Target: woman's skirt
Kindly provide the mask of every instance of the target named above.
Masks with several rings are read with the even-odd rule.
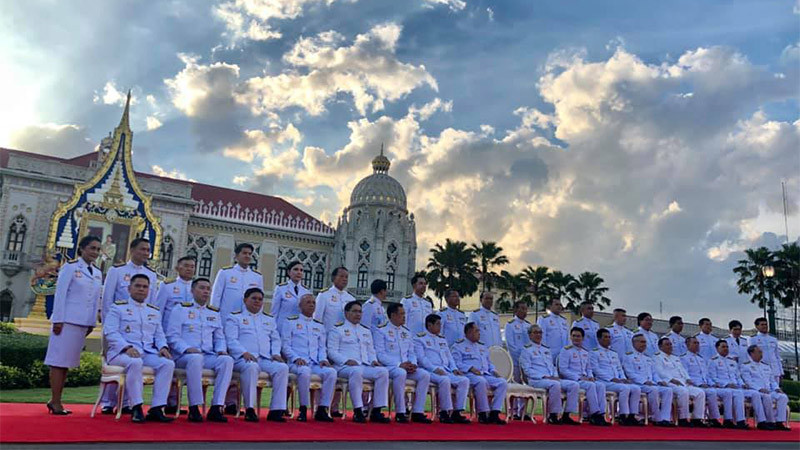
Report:
[[[43,364],[53,367],[70,368],[78,367],[80,363],[80,355],[85,343],[86,335],[89,327],[64,323],[61,333],[57,335],[51,331],[47,353]]]

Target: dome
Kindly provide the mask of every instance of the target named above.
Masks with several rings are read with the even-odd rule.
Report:
[[[376,156],[372,162],[374,173],[364,178],[356,185],[351,194],[350,206],[363,205],[382,205],[399,207],[405,210],[407,202],[405,191],[401,184],[396,180],[387,174],[390,166],[390,161],[383,153],[383,146],[380,155]]]

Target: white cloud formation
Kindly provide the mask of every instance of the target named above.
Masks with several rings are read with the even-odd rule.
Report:
[[[151,169],[153,173],[158,176],[180,180],[195,182],[196,180],[190,178],[183,172],[177,169],[167,170],[158,165],[152,165]]]
[[[213,114],[214,110],[224,114],[233,106],[233,93],[238,81],[239,73],[239,66],[234,64],[214,63],[207,65],[199,64],[199,56],[188,54],[178,54],[185,67],[172,78],[163,80],[170,92],[174,106],[187,115],[191,117],[203,114]]]
[[[282,20],[292,20],[301,16],[305,7],[321,4],[329,6],[336,0],[234,0],[225,2],[213,8],[214,14],[225,23],[229,37],[234,42],[244,39],[263,41],[281,38],[283,33],[273,28],[275,22]],[[358,0],[349,0],[353,2]]]
[[[117,104],[115,105],[124,106],[127,98],[127,93],[117,87],[114,81],[107,81],[102,90],[103,91],[95,91],[93,98],[93,103],[102,103],[108,105]],[[138,103],[138,100],[136,96],[132,95],[131,100],[131,104],[134,105]]]
[[[13,148],[59,157],[74,157],[92,151],[94,146],[85,128],[72,124],[63,124],[46,123],[26,126],[13,131],[10,136],[9,145]]]
[[[437,97],[435,99],[418,108],[414,104],[409,108],[409,112],[413,114],[417,114],[420,120],[424,121],[430,118],[434,114],[439,111],[448,113],[452,112],[453,102],[452,101],[444,101]]]
[[[147,116],[146,119],[146,126],[148,131],[152,131],[157,129],[161,127],[163,124],[157,117],[153,116]]]
[[[461,0],[423,0],[423,5],[430,7],[434,7],[436,5],[442,5],[447,6],[450,10],[455,11],[459,11],[464,9],[467,5],[465,1]]]

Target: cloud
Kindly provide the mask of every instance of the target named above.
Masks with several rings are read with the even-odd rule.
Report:
[[[185,173],[180,171],[177,169],[168,170],[163,168],[158,165],[152,165],[151,168],[153,174],[163,177],[170,178],[187,181],[196,182],[196,180],[187,177]]]
[[[442,5],[447,6],[450,10],[454,11],[458,11],[462,10],[466,7],[467,3],[462,0],[423,0],[425,6],[432,7],[436,5]],[[490,15],[492,11],[488,8],[486,9],[490,11]]]
[[[85,128],[72,124],[61,124],[46,123],[26,126],[12,132],[9,143],[10,147],[52,156],[65,157],[73,157],[92,151],[94,145]]]
[[[152,131],[157,129],[161,127],[163,124],[157,117],[153,116],[147,116],[146,119],[146,126],[148,131]]]
[[[282,20],[291,20],[296,19],[302,15],[305,7],[320,4],[329,6],[336,0],[235,0],[225,2],[213,8],[214,14],[225,23],[228,35],[232,42],[244,39],[259,41],[278,39],[282,37],[282,33],[273,28],[274,22]],[[353,2],[358,0],[349,0]]]
[[[107,81],[101,92],[95,91],[93,98],[93,103],[102,103],[108,105],[113,105],[124,106],[127,99],[127,93],[119,89],[113,81]],[[131,100],[132,105],[138,103],[138,99],[132,95]]]
[[[417,114],[420,120],[424,121],[430,118],[434,114],[439,111],[448,113],[452,112],[453,102],[452,101],[444,101],[437,97],[435,99],[419,108],[413,105],[409,109],[409,113]]]

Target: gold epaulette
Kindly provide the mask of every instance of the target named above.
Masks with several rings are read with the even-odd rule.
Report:
[[[126,263],[119,263],[112,266],[115,267],[122,267],[128,264]]]
[[[170,284],[175,282],[176,280],[177,282],[177,278],[171,278],[163,281],[164,284]]]
[[[631,351],[628,352],[626,352],[626,355],[630,355],[634,353]]]
[[[568,345],[563,348],[565,349],[569,349],[573,348],[573,345]]]
[[[388,322],[384,322],[383,324],[378,325],[377,329],[378,328],[383,328],[387,326],[388,324]]]
[[[128,304],[128,301],[126,300],[118,300],[114,301],[114,304],[119,305],[124,305]]]
[[[334,325],[337,327],[344,325],[344,322],[342,321],[338,322]]]
[[[753,361],[748,361],[742,364],[746,364],[744,365],[749,364]]]
[[[182,301],[181,306],[185,307],[189,307],[193,306],[193,302],[183,302]]]
[[[233,265],[228,265],[230,266],[225,266],[220,269],[221,270],[226,270],[231,269],[235,266]]]
[[[67,263],[74,263],[78,261],[78,260],[77,256],[76,258],[68,260]]]
[[[712,360],[719,359],[719,355],[716,355],[711,358]]]
[[[447,307],[444,307],[440,309],[439,312],[445,312],[447,309]]]
[[[462,338],[458,340],[457,339],[456,343],[460,343],[466,341],[464,340],[466,339]]]
[[[288,282],[282,282],[284,283],[280,283],[279,286],[284,286],[288,284]]]
[[[207,307],[208,309],[213,311],[215,312],[219,312],[220,310],[220,308],[209,304]]]
[[[492,310],[489,310],[489,312],[494,313],[492,314],[498,315],[498,313]]]
[[[529,343],[525,345],[524,348],[529,348],[533,346],[533,344],[531,343]]]
[[[158,306],[148,303],[146,305],[151,308],[156,309],[154,310],[160,311],[160,308]]]
[[[229,314],[236,315],[240,314],[243,312],[240,310],[236,310],[238,311],[234,311]]]
[[[261,274],[258,270],[252,269],[251,270],[251,271],[259,275],[261,275]]]
[[[418,338],[419,337],[422,337],[426,335],[426,332],[422,331],[424,332],[421,332],[417,333]]]
[[[473,310],[473,312],[479,312],[480,310],[480,308]]]
[[[287,317],[287,320],[296,320],[300,317],[297,315],[292,315]]]
[[[408,296],[403,297],[403,299],[408,299],[412,298],[412,295],[408,295]]]
[[[263,314],[269,317],[274,317],[271,314],[265,311],[262,311]]]

